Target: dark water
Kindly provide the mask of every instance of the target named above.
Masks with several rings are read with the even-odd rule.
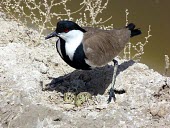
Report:
[[[106,19],[112,16],[112,19],[105,23],[106,26],[112,24],[117,28],[124,26],[125,26],[125,10],[128,9],[130,13],[128,17],[129,23],[132,22],[136,24],[141,29],[143,33],[142,35],[131,39],[131,43],[135,44],[136,43],[140,41],[140,42],[144,42],[147,35],[148,30],[148,26],[151,25],[151,33],[152,37],[149,38],[149,42],[144,48],[144,55],[142,55],[142,58],[140,62],[142,62],[146,64],[151,68],[163,74],[165,65],[164,56],[165,54],[170,56],[170,31],[169,33],[170,27],[170,0],[110,0],[107,9],[103,10],[102,14],[98,15],[97,19],[102,18],[102,19]],[[82,0],[72,0],[67,3],[67,7],[71,9],[71,11],[74,11],[80,8],[80,4]],[[56,12],[63,12],[63,7],[58,7],[60,8],[54,8],[53,11]],[[78,19],[82,16],[75,14],[71,16],[73,16],[74,20]],[[55,24],[56,21],[56,17],[54,17],[52,22]],[[170,75],[170,70],[168,73],[169,77]]]
[[[130,22],[134,22],[136,25],[140,27],[143,32],[142,36],[138,37],[141,42],[142,40],[143,42],[145,36],[147,35],[148,26],[150,23],[151,27],[151,32],[152,36],[149,40],[149,42],[146,46],[144,50],[145,53],[142,57],[141,62],[142,62],[148,65],[149,67],[154,69],[160,72],[160,73],[164,73],[164,55],[166,54],[170,56],[170,31],[169,33],[170,27],[170,0],[125,0],[127,1],[121,0],[114,0],[108,7],[109,11],[107,12],[112,12],[113,20],[114,24],[120,26],[124,24],[124,21],[121,19],[124,19],[123,14],[124,16],[124,11],[127,7],[128,8],[130,13],[129,16],[129,20]],[[135,43],[138,39],[135,39],[131,42]],[[169,75],[170,77],[170,72]]]

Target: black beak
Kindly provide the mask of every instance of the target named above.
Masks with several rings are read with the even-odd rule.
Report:
[[[55,30],[54,32],[53,32],[47,36],[46,35],[45,40],[59,35],[58,34]]]

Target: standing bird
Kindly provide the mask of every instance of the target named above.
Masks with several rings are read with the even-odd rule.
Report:
[[[141,32],[139,29],[135,29],[135,25],[132,23],[125,27],[121,29],[103,30],[98,28],[86,27],[81,27],[77,24],[76,23],[71,21],[64,20],[59,22],[58,21],[56,30],[52,33],[48,35],[45,39],[48,39],[52,37],[59,37],[59,38],[56,43],[57,50],[62,59],[69,65],[72,67],[77,69],[88,70],[92,69],[96,67],[101,67],[112,61],[114,62],[114,71],[113,75],[112,86],[110,87],[109,94],[108,103],[110,102],[112,98],[113,98],[115,102],[115,97],[114,88],[116,77],[118,66],[118,62],[113,58],[115,57],[123,50],[125,46],[129,41],[130,37],[132,37],[141,34]]]

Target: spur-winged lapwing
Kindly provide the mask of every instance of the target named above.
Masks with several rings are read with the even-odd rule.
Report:
[[[117,73],[118,63],[114,58],[115,57],[122,51],[127,43],[131,37],[141,34],[141,32],[139,29],[135,29],[135,25],[132,23],[125,27],[120,29],[104,30],[98,28],[86,27],[81,27],[77,24],[75,22],[63,20],[63,21],[58,21],[56,30],[52,33],[48,35],[45,39],[48,39],[52,37],[59,37],[59,38],[56,43],[57,50],[62,59],[69,65],[74,68],[78,69],[87,70],[92,69],[96,67],[101,67],[112,61],[114,62],[114,70],[112,84],[109,91],[109,97],[108,102],[110,102],[112,98],[115,100],[114,87],[115,82]]]

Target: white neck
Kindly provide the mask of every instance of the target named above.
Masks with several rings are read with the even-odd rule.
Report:
[[[68,55],[71,61],[72,59],[73,61],[73,58],[75,51],[77,48],[81,43],[83,39],[83,32],[79,30],[72,30],[67,33],[62,33],[60,34],[61,38],[63,38],[66,42],[65,47],[67,56]]]

